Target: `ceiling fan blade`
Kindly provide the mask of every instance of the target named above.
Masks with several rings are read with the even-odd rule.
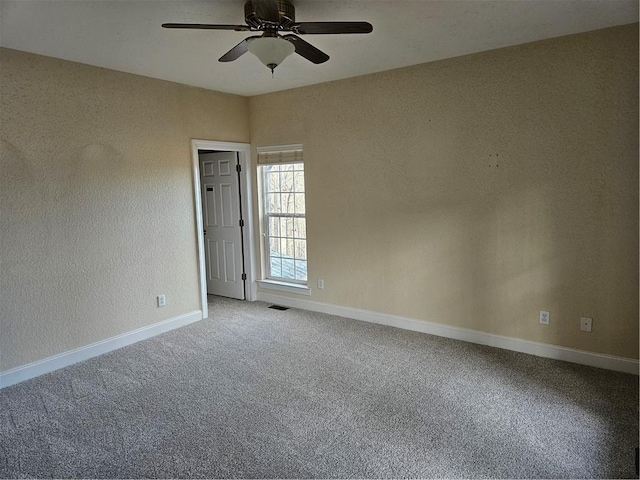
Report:
[[[295,52],[315,64],[325,63],[330,57],[325,53],[299,37],[292,34],[281,36],[292,43],[295,48]]]
[[[235,25],[213,24],[199,24],[177,23],[165,23],[161,25],[163,28],[178,29],[196,29],[219,30],[246,31],[250,31],[250,27],[245,25]]]
[[[361,34],[372,33],[373,27],[369,22],[301,22],[294,25],[291,30],[299,34]]]
[[[234,61],[248,51],[247,46],[250,40],[256,38],[260,38],[260,36],[253,36],[245,39],[230,50],[222,56],[219,60],[219,62],[227,62]]]
[[[256,17],[261,20],[266,22],[270,22],[276,24],[280,23],[280,17],[278,5],[278,0],[252,0],[253,5],[255,10]]]

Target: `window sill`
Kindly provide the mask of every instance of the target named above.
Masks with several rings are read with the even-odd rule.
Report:
[[[306,285],[291,283],[284,282],[272,280],[258,280],[257,282],[260,287],[265,289],[274,290],[302,295],[311,296],[311,289]]]

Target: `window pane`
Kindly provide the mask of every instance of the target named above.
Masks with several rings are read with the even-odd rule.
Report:
[[[269,217],[268,222],[269,220],[269,228],[267,234],[270,236],[281,236],[280,231],[280,218],[278,217]]]
[[[281,213],[281,208],[280,203],[281,201],[279,193],[274,194],[270,192],[267,196],[267,203],[266,207],[268,213]]]
[[[282,239],[283,248],[284,247],[285,249],[283,253],[283,256],[285,256],[293,258],[295,255],[295,242],[292,238]]]
[[[296,192],[294,201],[295,203],[295,213],[300,214],[305,214],[305,194],[303,193],[297,193]]]
[[[267,173],[267,190],[272,192],[276,192],[280,190],[280,182],[279,177],[280,177],[278,172]]]
[[[295,192],[304,192],[304,172],[298,171],[297,170],[294,174],[294,184]]]
[[[291,279],[295,279],[295,260],[292,258],[282,257],[281,278]]]
[[[282,255],[281,243],[281,239],[277,237],[269,237],[269,248],[270,252],[269,255],[272,256],[278,257]]]
[[[282,267],[281,260],[280,258],[270,257],[270,270],[271,276],[278,277],[282,277]]]
[[[295,205],[295,194],[291,193],[282,193],[281,198],[281,213],[291,214],[295,213],[294,207]]]
[[[305,260],[307,259],[306,253],[306,241],[304,240],[295,240],[295,255],[296,259],[300,259]]]
[[[280,236],[284,237],[288,237],[292,238],[294,235],[294,230],[293,232],[294,224],[294,219],[292,218],[281,218],[280,220],[281,234]]]
[[[306,238],[306,222],[305,218],[295,218],[294,221],[294,236],[297,238],[302,238],[302,239]]]
[[[278,219],[279,223],[279,227],[280,234],[278,234],[282,237],[286,236],[287,228],[287,222],[288,218],[283,217],[279,217]]]
[[[280,190],[283,192],[293,192],[294,180],[294,176],[293,172],[281,172],[280,177]]]
[[[296,280],[305,281],[307,280],[307,262],[305,261],[296,261],[295,270],[295,278]]]

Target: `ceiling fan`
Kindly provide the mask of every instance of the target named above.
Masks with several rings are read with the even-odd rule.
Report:
[[[349,22],[345,21],[331,22],[295,22],[295,8],[289,0],[251,0],[246,2],[244,7],[246,25],[207,24],[167,23],[162,24],[163,28],[222,30],[262,32],[262,35],[248,37],[230,50],[219,59],[220,62],[229,62],[235,60],[248,51],[257,56],[272,72],[283,60],[294,52],[315,64],[325,63],[331,57],[298,36],[308,34],[364,34],[372,32],[373,28],[369,22]],[[292,32],[281,36],[281,32]]]

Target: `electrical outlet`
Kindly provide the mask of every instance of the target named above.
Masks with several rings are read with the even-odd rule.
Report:
[[[318,279],[317,281],[317,285],[318,289],[324,289],[324,280],[322,279]]]
[[[540,311],[539,314],[539,323],[542,324],[548,325],[550,321],[550,312],[546,311]]]
[[[592,331],[592,323],[593,319],[589,317],[581,317],[580,320],[580,329],[581,331],[590,332]]]
[[[157,306],[160,307],[164,307],[166,304],[166,297],[164,294],[160,294],[162,295],[157,296]]]

